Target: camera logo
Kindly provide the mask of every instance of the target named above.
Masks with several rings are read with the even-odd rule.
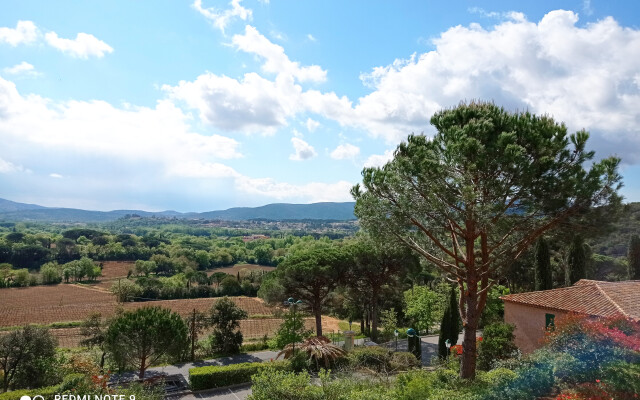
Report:
[[[39,395],[33,396],[33,398],[29,396],[25,395],[23,396],[21,396],[20,400],[45,400],[43,396]]]

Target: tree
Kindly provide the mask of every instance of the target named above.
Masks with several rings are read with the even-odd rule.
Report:
[[[286,346],[292,343],[296,343],[300,342],[307,337],[311,335],[313,331],[309,331],[305,329],[304,320],[303,316],[295,309],[297,305],[291,305],[290,311],[283,314],[283,322],[279,327],[275,339],[277,348],[283,349]]]
[[[214,346],[213,351],[226,354],[233,354],[238,353],[243,340],[243,336],[239,329],[239,321],[248,317],[248,313],[239,307],[231,300],[225,296],[215,302],[211,310],[210,319],[214,329],[212,335],[212,342]]]
[[[586,278],[586,264],[587,260],[586,258],[585,243],[580,235],[576,235],[573,240],[569,252],[568,264],[569,270],[569,284],[574,285],[578,280]]]
[[[133,365],[139,370],[139,378],[143,379],[147,368],[165,356],[177,358],[184,354],[188,344],[187,337],[187,327],[179,314],[173,312],[169,309],[158,307],[145,307],[132,311],[125,312],[112,320],[107,330],[105,340],[107,349],[119,365]]]
[[[198,337],[206,328],[210,326],[210,323],[205,313],[197,310],[193,308],[193,312],[185,320],[189,330],[189,337],[191,353],[191,361],[195,361],[195,349],[198,341]]]
[[[448,340],[452,347],[457,344],[460,331],[460,325],[455,289],[452,287],[450,292],[449,301],[444,311],[440,327],[438,346],[438,353],[441,358],[446,358],[448,355],[448,351],[446,345],[446,341]]]
[[[461,378],[474,378],[476,361],[476,330],[489,288],[504,276],[509,266],[523,254],[540,236],[562,224],[574,223],[592,209],[604,209],[608,206],[620,207],[621,198],[618,194],[621,178],[617,171],[620,160],[614,157],[591,163],[588,171],[582,165],[591,162],[595,153],[584,150],[589,134],[584,130],[568,136],[566,127],[547,116],[536,116],[529,113],[510,113],[491,103],[474,102],[436,113],[431,120],[437,131],[432,140],[422,135],[412,135],[396,149],[393,159],[382,167],[364,168],[363,184],[354,186],[352,193],[356,200],[355,213],[359,218],[362,227],[373,234],[399,241],[445,272],[450,280],[457,283],[460,293],[459,310],[465,330],[461,371]]]
[[[43,284],[56,284],[61,282],[62,278],[60,271],[59,265],[55,262],[50,262],[43,265],[40,270],[41,280]]]
[[[48,329],[29,325],[0,337],[0,366],[2,373],[3,391],[5,392],[19,379],[21,375],[30,379],[30,383],[37,385],[47,371],[46,368],[55,355],[55,349],[57,345],[56,339],[51,335]]]
[[[142,293],[142,289],[139,285],[132,281],[128,279],[119,279],[111,285],[110,291],[117,297],[118,302],[126,302],[133,301],[137,297],[139,297]]]
[[[101,351],[100,369],[103,370],[105,361],[106,353],[105,343],[107,324],[103,322],[101,313],[95,312],[90,314],[86,320],[82,322],[80,334],[85,338],[80,343],[81,346],[85,346],[89,348],[98,347]]]
[[[315,317],[317,336],[322,336],[322,312],[323,306],[329,295],[343,279],[349,262],[349,258],[345,250],[334,244],[317,242],[298,250],[289,253],[285,259],[278,267],[276,271],[278,277],[285,290],[289,295],[302,300],[306,306],[310,307]]]
[[[627,257],[628,259],[628,279],[633,280],[640,280],[640,236],[636,235],[632,235],[629,244]]]
[[[346,279],[349,286],[369,298],[371,309],[371,317],[372,329],[371,334],[373,342],[377,340],[378,312],[380,300],[385,286],[396,286],[400,283],[398,277],[403,272],[407,265],[419,263],[418,259],[403,247],[390,245],[383,242],[376,243],[368,236],[362,234],[351,246],[350,250],[353,263],[349,269]]]
[[[553,289],[552,282],[551,261],[548,243],[543,236],[540,236],[536,244],[535,255],[535,289],[536,291]]]
[[[404,292],[404,297],[406,308],[405,315],[413,322],[412,326],[420,331],[424,331],[429,335],[429,329],[442,318],[443,308],[445,299],[439,294],[425,286],[418,286]]]

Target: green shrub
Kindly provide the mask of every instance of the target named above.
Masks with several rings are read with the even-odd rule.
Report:
[[[250,382],[253,375],[266,368],[270,368],[278,370],[285,370],[289,368],[289,362],[285,361],[276,361],[267,363],[242,363],[225,366],[212,366],[193,368],[189,370],[189,379],[192,390],[201,390],[227,386]]]
[[[497,368],[478,376],[482,381],[490,386],[494,386],[503,385],[507,384],[519,376],[513,371],[505,368]]]
[[[489,370],[495,360],[510,358],[517,349],[514,343],[514,326],[509,324],[501,323],[489,324],[484,328],[482,341],[479,344],[477,367],[482,370]]]
[[[348,356],[350,365],[355,368],[365,368],[380,372],[381,371],[385,371],[390,369],[390,362],[392,353],[388,350],[384,348],[376,346],[362,346],[354,349]]]
[[[36,389],[25,389],[12,391],[0,394],[0,400],[20,400],[21,397],[26,395],[29,396],[42,395],[46,400],[50,400],[54,399],[54,395],[60,393],[58,384],[54,386],[44,387]]]
[[[287,371],[268,369],[263,369],[252,377],[252,393],[248,400],[272,400],[276,399],[319,400],[324,398],[322,388],[318,386],[310,384],[310,377],[307,372],[297,373]]]
[[[269,344],[266,342],[261,342],[263,341],[259,342],[243,344],[240,349],[240,352],[246,352],[259,351],[264,350],[269,348]]]
[[[640,394],[640,364],[634,364],[623,362],[615,362],[604,367],[603,372],[603,377],[602,381],[610,386],[613,390],[625,393]]]
[[[522,368],[516,371],[517,376],[513,379],[506,382],[495,387],[484,396],[482,400],[500,400],[504,399],[517,400],[528,400],[547,395],[551,390],[554,384],[553,364],[549,363],[538,363]]]
[[[390,361],[390,366],[391,370],[396,371],[404,371],[419,367],[420,363],[416,357],[412,353],[406,352],[396,352],[392,354]]]

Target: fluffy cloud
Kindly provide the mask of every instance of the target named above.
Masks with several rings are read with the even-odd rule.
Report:
[[[12,67],[7,67],[3,69],[3,72],[10,75],[16,75],[37,76],[41,74],[36,71],[33,65],[24,61],[19,64],[17,64]]]
[[[348,144],[342,144],[340,145],[330,153],[331,158],[339,160],[349,159],[353,159],[359,155],[360,151],[359,147],[346,143]]]
[[[393,150],[387,150],[381,155],[377,155],[375,154],[368,157],[364,164],[364,167],[381,167],[393,158]]]
[[[54,32],[49,32],[45,34],[45,39],[48,44],[64,53],[77,58],[88,59],[91,55],[101,59],[106,53],[113,53],[113,48],[103,41],[90,34],[84,33],[78,33],[75,39],[69,39],[61,38]]]
[[[455,105],[462,99],[488,99],[512,109],[527,109],[536,113],[547,113],[567,123],[571,130],[586,128],[594,134],[594,145],[606,142],[617,143],[618,151],[634,161],[640,160],[640,136],[638,131],[640,92],[640,58],[628,56],[640,53],[640,30],[622,27],[611,17],[580,27],[576,26],[579,17],[573,11],[551,11],[537,23],[526,20],[522,14],[512,13],[509,19],[488,30],[475,23],[467,27],[455,26],[434,39],[435,50],[374,69],[361,79],[375,91],[359,99],[352,112],[337,117],[342,123],[362,127],[394,144],[411,132],[429,131],[429,118],[436,110]]]
[[[239,145],[238,141],[218,135],[206,136],[192,132],[189,123],[191,118],[167,100],[159,101],[154,108],[140,107],[117,108],[103,101],[81,101],[55,102],[35,95],[23,96],[18,92],[14,84],[0,78],[0,138],[3,142],[26,148],[44,148],[63,153],[70,152],[138,161],[159,162],[168,170],[187,160],[229,159],[242,156],[237,149]]]
[[[302,139],[297,137],[292,137],[291,141],[294,148],[294,153],[289,156],[289,159],[297,161],[307,160],[316,156],[317,154],[315,150],[312,146]]]
[[[299,63],[291,61],[285,53],[283,47],[273,43],[264,36],[254,27],[247,25],[245,28],[245,33],[241,35],[234,35],[232,39],[232,43],[236,48],[245,52],[257,55],[265,60],[262,69],[266,72],[282,75],[291,76],[300,82],[310,81],[317,82],[321,82],[325,81],[327,72],[320,67],[316,65],[301,67]]]
[[[251,20],[252,16],[252,10],[247,9],[240,5],[242,0],[232,0],[229,4],[232,8],[222,11],[217,10],[214,8],[203,8],[202,4],[202,0],[195,0],[191,6],[207,19],[224,34],[227,26],[233,19],[238,18],[245,20]]]
[[[320,123],[310,118],[308,118],[306,122],[306,126],[308,131],[310,132],[314,132],[320,125]]]
[[[30,44],[35,42],[38,37],[38,30],[35,24],[31,21],[18,21],[16,27],[17,28],[0,27],[0,43],[6,43],[14,47],[20,44]]]
[[[233,45],[239,50],[260,56],[265,61],[261,68],[266,72],[276,73],[275,79],[269,80],[253,72],[245,74],[242,79],[235,79],[222,75],[207,73],[201,75],[194,81],[182,81],[176,86],[164,85],[163,89],[174,99],[181,100],[190,108],[198,110],[200,117],[204,122],[226,131],[270,134],[279,128],[288,124],[288,119],[310,107],[314,99],[308,102],[302,88],[296,81],[323,81],[326,77],[326,72],[317,66],[302,66],[297,62],[291,61],[286,55],[282,47],[271,42],[251,26],[247,26],[243,35],[235,35],[232,40]],[[324,94],[318,94],[318,102],[325,103]]]

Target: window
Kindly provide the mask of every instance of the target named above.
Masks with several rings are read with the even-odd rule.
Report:
[[[547,314],[549,313],[545,314],[545,328],[548,329],[553,329],[555,326],[554,322],[555,318],[555,315],[553,314]]]

